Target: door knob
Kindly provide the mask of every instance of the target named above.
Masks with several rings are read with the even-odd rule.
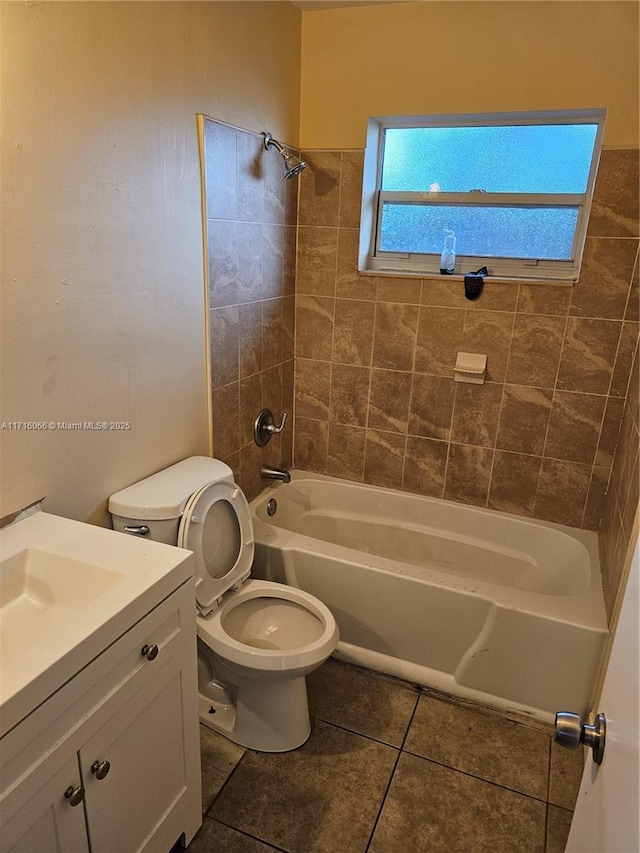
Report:
[[[64,797],[69,801],[71,806],[76,806],[80,804],[84,798],[85,791],[82,785],[76,787],[70,786],[64,791]]]
[[[152,645],[145,644],[141,650],[141,655],[145,657],[149,661],[153,661],[157,657],[159,650],[157,644],[150,644]]]
[[[90,767],[91,771],[95,775],[98,780],[102,780],[108,775],[110,768],[110,762],[107,760],[100,761],[96,760]]]
[[[570,749],[576,749],[583,744],[593,749],[593,760],[597,765],[602,763],[604,753],[606,736],[606,716],[601,713],[597,715],[593,725],[585,724],[579,714],[568,712],[557,712],[555,719],[554,741],[560,745]]]

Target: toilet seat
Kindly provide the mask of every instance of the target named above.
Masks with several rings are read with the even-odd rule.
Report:
[[[338,636],[338,629],[330,609],[311,594],[297,588],[274,582],[251,579],[237,592],[224,601],[219,609],[207,616],[197,618],[197,635],[212,651],[217,653],[226,661],[255,670],[267,670],[289,671],[318,665],[321,659],[328,657],[335,647]],[[293,648],[278,649],[274,655],[274,650],[257,647],[240,641],[231,636],[224,627],[225,618],[235,609],[255,599],[268,599],[268,603],[289,602],[297,605],[320,623],[319,635],[315,640]]]
[[[251,516],[246,497],[234,482],[218,481],[207,484],[193,494],[186,504],[179,526],[177,545],[194,552],[196,563],[196,596],[198,607],[202,615],[207,615],[217,608],[224,593],[231,588],[237,589],[249,577],[254,555],[254,543]]]

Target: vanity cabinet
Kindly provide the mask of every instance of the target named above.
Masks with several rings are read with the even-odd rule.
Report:
[[[201,793],[196,668],[194,587],[192,579],[176,590],[0,740],[0,853],[167,853],[182,834],[188,844],[201,824]]]

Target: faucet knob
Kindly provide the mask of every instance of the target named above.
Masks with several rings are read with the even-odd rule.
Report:
[[[280,433],[283,431],[288,413],[283,412],[280,424],[276,425],[271,410],[265,408],[260,411],[254,424],[254,442],[260,447],[266,446],[272,435]]]

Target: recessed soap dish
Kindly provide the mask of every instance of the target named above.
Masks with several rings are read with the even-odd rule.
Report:
[[[463,352],[458,352],[454,372],[455,381],[476,384],[484,384],[486,375],[487,361],[487,356],[483,354],[479,354]]]

